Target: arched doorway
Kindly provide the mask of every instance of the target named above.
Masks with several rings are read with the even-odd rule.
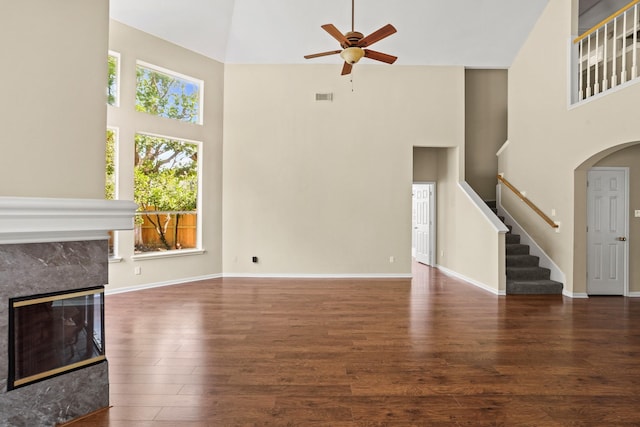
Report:
[[[640,264],[625,262],[622,265],[623,270],[615,273],[624,275],[622,288],[609,292],[590,285],[597,274],[611,275],[610,269],[598,270],[598,255],[592,246],[589,226],[593,232],[594,222],[594,214],[590,199],[589,191],[590,187],[589,178],[590,172],[593,179],[593,171],[603,170],[627,169],[629,178],[626,191],[628,198],[626,205],[622,204],[628,227],[625,235],[617,234],[611,239],[626,238],[624,242],[608,242],[606,246],[600,247],[609,251],[622,250],[626,251],[615,254],[632,260],[640,258],[640,244],[633,240],[640,240],[640,217],[635,217],[635,211],[640,209],[640,179],[640,145],[638,141],[616,146],[595,155],[583,162],[574,172],[574,193],[574,295],[595,295],[608,294],[632,296],[640,296]]]

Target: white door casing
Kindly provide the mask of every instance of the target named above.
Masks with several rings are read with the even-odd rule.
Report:
[[[628,168],[598,167],[590,170],[588,174],[587,205],[587,293],[591,295],[628,295]]]
[[[433,266],[435,264],[434,256],[435,240],[435,220],[434,216],[435,208],[435,183],[428,183],[426,184],[413,184],[413,237],[414,255],[417,262]]]

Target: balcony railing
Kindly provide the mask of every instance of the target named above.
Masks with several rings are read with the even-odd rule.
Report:
[[[581,101],[621,85],[638,77],[638,54],[640,34],[639,16],[640,0],[634,0],[581,35],[573,41],[577,57],[577,70],[578,74],[577,89],[577,101]]]

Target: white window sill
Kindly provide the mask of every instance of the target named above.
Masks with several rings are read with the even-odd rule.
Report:
[[[123,258],[118,256],[110,256],[108,262],[110,263],[108,264],[115,263],[119,263],[123,261]]]
[[[132,256],[131,259],[137,261],[141,261],[162,258],[166,258],[187,256],[196,255],[202,255],[207,251],[203,249],[182,249],[180,250],[176,250],[157,252],[151,252]]]

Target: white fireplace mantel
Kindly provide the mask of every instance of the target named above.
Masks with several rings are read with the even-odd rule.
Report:
[[[83,199],[51,198],[10,197],[0,197],[0,244],[48,242],[108,239],[108,231],[133,229],[134,223],[134,216],[137,206],[134,202],[121,200]]]

